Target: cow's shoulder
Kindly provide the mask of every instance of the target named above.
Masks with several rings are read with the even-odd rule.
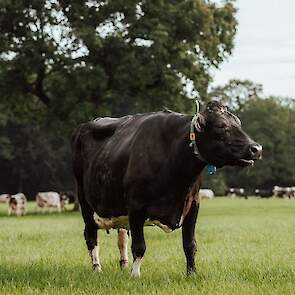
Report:
[[[149,113],[141,114],[137,114],[135,117],[136,124],[142,127],[151,129],[151,128],[155,131],[159,131],[164,130],[170,127],[172,126],[170,125],[178,124],[187,116],[181,113],[179,113],[169,110],[164,110],[162,111]]]
[[[111,133],[115,132],[116,129],[124,124],[129,121],[133,119],[134,116],[130,115],[126,116],[117,118],[109,117],[105,117],[97,118],[89,123],[89,127],[98,132],[107,132]]]

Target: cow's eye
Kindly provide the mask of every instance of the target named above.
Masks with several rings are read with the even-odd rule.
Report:
[[[222,124],[218,126],[217,127],[221,129],[226,129],[227,125],[226,124]]]
[[[217,128],[224,129],[228,126],[224,123],[221,123],[217,125]]]

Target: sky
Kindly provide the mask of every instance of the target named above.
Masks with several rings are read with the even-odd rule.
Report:
[[[263,84],[264,95],[269,95],[295,97],[295,0],[237,0],[236,5],[238,8],[237,18],[239,23],[238,30],[235,40],[235,48],[232,55],[220,66],[220,70],[216,71],[214,81],[214,85],[224,85],[231,79],[248,79],[256,83]]]

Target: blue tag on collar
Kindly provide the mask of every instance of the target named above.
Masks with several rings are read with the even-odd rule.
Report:
[[[207,167],[208,175],[214,175],[215,174],[217,170],[216,166],[212,165],[213,164],[208,164]]]

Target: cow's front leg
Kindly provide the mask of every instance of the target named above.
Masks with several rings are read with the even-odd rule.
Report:
[[[196,245],[195,234],[195,228],[199,207],[199,203],[198,203],[194,200],[189,211],[184,220],[182,228],[182,233],[183,247],[186,258],[187,264],[187,274],[189,275],[195,272],[196,271],[195,260]]]
[[[144,237],[144,233],[143,229],[145,220],[145,214],[142,212],[136,211],[138,212],[130,212],[129,215],[129,221],[132,241],[131,250],[132,248],[133,262],[131,276],[136,278],[141,276],[140,275],[140,270],[141,262],[145,252],[146,248]]]
[[[120,265],[121,269],[127,268],[128,266],[128,233],[126,229],[120,228],[118,231],[118,246],[120,253]]]

